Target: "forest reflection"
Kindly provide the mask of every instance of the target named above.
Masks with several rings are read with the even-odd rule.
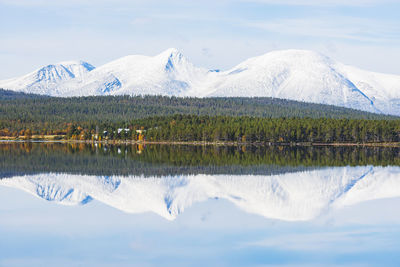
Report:
[[[400,148],[393,147],[321,146],[205,146],[179,145],[113,145],[78,143],[49,143],[16,142],[12,143],[0,143],[0,177],[8,177],[19,175],[51,172],[94,175],[124,175],[157,176],[201,174],[244,174],[265,175],[337,166],[400,166]]]

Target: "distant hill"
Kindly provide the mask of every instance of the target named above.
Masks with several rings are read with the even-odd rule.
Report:
[[[36,98],[49,98],[49,96],[43,95],[34,94],[30,94],[8,90],[0,89],[0,100],[13,100],[23,98],[23,99]]]

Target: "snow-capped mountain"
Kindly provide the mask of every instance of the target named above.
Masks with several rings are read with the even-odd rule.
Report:
[[[63,94],[59,91],[60,85],[70,80],[83,81],[85,74],[93,70],[95,68],[90,64],[83,61],[65,61],[67,62],[62,62],[52,65],[48,65],[21,77],[0,81],[0,88],[4,88],[27,93],[50,95],[56,95],[60,96]]]
[[[175,49],[169,49],[154,57],[150,57],[137,55],[133,55],[121,58],[97,68],[86,75],[84,81],[74,79],[58,87],[64,92],[62,96],[99,95],[109,94],[114,95],[143,95],[147,94],[154,95],[184,95],[189,88],[197,88],[203,81],[207,79],[208,70],[195,67],[180,52]]]
[[[268,97],[274,97],[316,103],[329,104],[380,113],[400,115],[400,76],[383,74],[366,71],[342,64],[316,52],[304,50],[294,50],[274,51],[258,57],[250,58],[229,70],[216,72],[194,66],[177,49],[169,49],[153,57],[134,55],[121,58],[94,69],[91,65],[83,62],[72,64],[61,63],[56,65],[50,65],[23,77],[4,81],[0,81],[0,88],[58,96],[117,95],[159,95],[205,97],[217,96]],[[67,66],[77,66],[74,70]]]
[[[400,167],[378,167],[364,166],[362,167],[340,167],[300,172],[265,176],[239,175],[208,175],[174,176],[147,178],[135,176],[126,177],[120,176],[97,176],[58,174],[51,173],[47,174],[20,176],[0,180],[0,186],[6,186],[20,189],[46,200],[66,205],[80,205],[85,204],[94,199],[127,213],[135,213],[152,212],[172,221],[186,209],[196,203],[218,198],[226,199],[244,211],[269,218],[291,221],[306,220],[314,219],[330,209],[339,209],[345,206],[376,199],[400,197]]]
[[[249,59],[230,70],[221,74],[222,77],[212,87],[216,90],[209,95],[214,96],[268,96],[279,98],[334,105],[366,110],[379,113],[380,109],[376,107],[374,101],[361,91],[355,85],[349,78],[345,76],[339,64],[324,56],[314,52],[308,51],[288,50],[268,53],[262,56]],[[398,85],[400,86],[400,76]]]

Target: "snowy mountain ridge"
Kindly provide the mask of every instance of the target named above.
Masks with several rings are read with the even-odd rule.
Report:
[[[349,205],[376,199],[399,197],[400,173],[400,167],[380,167],[365,166],[361,167],[339,167],[300,172],[271,175],[192,175],[146,178],[138,176],[98,176],[59,174],[52,173],[35,175],[17,176],[0,180],[0,186],[17,188],[43,199],[66,205],[79,205],[86,204],[93,199],[127,213],[136,213],[151,212],[159,215],[169,220],[173,220],[186,209],[196,203],[203,202],[209,199],[226,199],[244,211],[268,218],[290,221],[302,221],[314,219],[330,209],[339,209]]]
[[[251,58],[226,71],[214,71],[196,67],[176,49],[171,48],[155,56],[132,55],[121,58],[96,68],[85,62],[64,62],[47,66],[22,77],[0,81],[0,88],[29,93],[35,93],[56,96],[121,95],[157,95],[203,97],[271,97],[346,107],[372,112],[396,115],[400,115],[400,76],[370,72],[342,64],[316,52],[304,50],[286,50],[270,52],[260,56]]]

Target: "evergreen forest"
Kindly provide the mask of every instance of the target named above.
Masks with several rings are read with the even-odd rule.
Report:
[[[400,119],[396,117],[371,113],[328,105],[306,103],[272,98],[184,98],[161,96],[100,96],[59,98],[0,90],[0,137],[23,137],[27,139],[40,135],[52,135],[62,139],[87,140],[97,141],[104,140],[125,140],[163,142],[188,142],[192,141],[211,142],[269,143],[363,143],[400,142]]]

